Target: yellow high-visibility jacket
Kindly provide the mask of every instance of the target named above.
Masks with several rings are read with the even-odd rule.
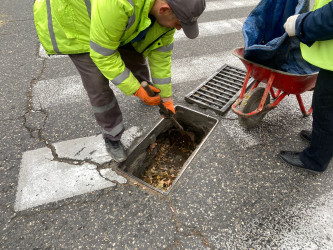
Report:
[[[333,41],[332,39],[330,40],[316,41],[309,47],[308,45],[301,43],[301,50],[303,58],[310,63],[318,67],[328,70],[333,71]],[[316,0],[313,9],[314,10],[318,9],[331,2],[331,0]],[[325,21],[329,21],[327,20],[322,20]]]
[[[41,43],[48,54],[74,54],[90,52],[91,57],[104,76],[110,80],[123,92],[128,96],[134,93],[140,88],[140,83],[126,67],[117,50],[119,47],[131,42],[139,33],[151,25],[151,21],[148,16],[155,0],[45,0],[36,0],[34,4],[34,14],[35,24],[38,36]],[[171,58],[173,46],[175,29],[160,26],[157,21],[155,22],[141,41],[131,43],[134,48],[148,58],[152,78],[154,86],[161,90],[160,97],[168,97],[172,95],[171,84]]]

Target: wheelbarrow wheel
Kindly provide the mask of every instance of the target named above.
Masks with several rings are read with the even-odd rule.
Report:
[[[239,110],[244,113],[250,113],[258,108],[263,95],[266,88],[258,87],[246,93],[245,92],[244,98],[241,103],[239,107]],[[251,117],[243,117],[239,116],[238,118],[239,124],[243,127],[248,129],[251,128],[255,127],[264,117],[266,115],[267,111],[265,112],[259,112],[258,114],[250,116]],[[270,101],[270,95],[268,95],[266,99],[265,104],[266,105],[271,102]]]

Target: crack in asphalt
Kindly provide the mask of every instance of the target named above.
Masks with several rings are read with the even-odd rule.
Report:
[[[108,178],[102,175],[101,170],[106,169],[105,164],[100,164],[89,159],[82,160],[60,157],[57,155],[56,148],[43,137],[43,130],[45,126],[46,122],[48,118],[48,114],[45,109],[35,110],[33,108],[32,99],[32,95],[33,89],[35,85],[40,79],[44,72],[46,68],[46,59],[42,59],[42,68],[37,77],[32,79],[30,82],[30,86],[27,95],[27,111],[24,115],[24,126],[29,132],[31,137],[34,138],[33,132],[38,132],[38,139],[45,144],[46,147],[50,149],[53,157],[54,161],[62,162],[73,165],[81,165],[85,163],[88,163],[96,166],[96,170],[101,177],[106,180],[116,185],[116,186],[108,191],[98,195],[96,199],[90,201],[78,202],[70,202],[64,205],[57,206],[56,208],[48,208],[44,209],[36,208],[40,211],[32,212],[21,211],[19,212],[13,212],[13,214],[9,220],[6,224],[3,230],[6,230],[9,226],[15,219],[24,217],[28,218],[36,216],[36,214],[54,212],[64,207],[71,205],[94,203],[96,202],[104,196],[112,192],[120,183],[116,181],[112,181]],[[195,236],[199,237],[205,247],[211,247],[208,241],[202,233],[198,229],[194,228],[194,229],[181,224],[178,220],[175,212],[173,208],[173,204],[170,198],[165,198],[169,203],[170,209],[172,213],[172,221],[174,222],[177,233],[184,237]],[[34,129],[28,126],[26,116],[32,112],[41,112],[44,116],[43,124],[41,128]],[[190,229],[190,233],[182,232],[181,227]],[[176,239],[175,240],[173,245],[176,246],[180,244],[180,240]],[[53,202],[47,206],[52,206],[52,204],[57,204],[57,202]],[[109,167],[114,171],[115,171],[113,167]]]
[[[0,208],[2,209],[11,210],[9,206],[7,205],[0,204]]]
[[[50,149],[53,157],[53,161],[61,162],[66,163],[72,165],[81,165],[85,163],[88,163],[96,166],[96,170],[102,178],[113,183],[117,186],[120,183],[114,182],[109,179],[105,177],[100,173],[100,169],[102,169],[102,165],[89,159],[80,160],[62,157],[59,157],[56,151],[56,148],[44,138],[43,134],[43,130],[45,126],[46,122],[48,118],[48,112],[42,108],[38,110],[34,110],[33,103],[33,92],[34,86],[38,83],[46,69],[46,64],[47,60],[42,58],[42,67],[40,71],[36,77],[32,78],[27,94],[27,110],[23,116],[24,122],[23,120],[23,125],[27,130],[32,138],[36,138],[33,133],[37,131],[39,141],[44,143],[46,147]],[[40,112],[44,115],[44,119],[41,128],[34,128],[30,127],[27,123],[27,115],[34,112]],[[9,220],[11,221],[16,218],[17,213],[13,209],[14,216]],[[39,45],[37,43],[36,50],[36,55],[38,58]]]
[[[164,200],[169,203],[169,205],[172,215],[172,221],[174,222],[177,233],[178,234],[184,237],[188,237],[193,236],[199,237],[203,245],[209,248],[212,248],[211,245],[208,240],[201,231],[194,227],[189,227],[179,222],[173,207],[174,207],[171,198],[165,196],[150,188],[148,188],[142,184],[137,182],[136,180],[130,177],[124,177],[129,180],[126,184],[122,184],[122,186],[130,186],[141,187],[142,190],[151,193],[158,196],[160,199]],[[98,170],[110,168],[118,174],[119,171],[117,171],[117,166],[113,164],[112,165],[112,162],[108,164],[103,164],[98,167]],[[173,244],[172,245],[167,247],[166,249],[174,249],[172,248],[178,246],[181,244],[180,240],[176,239],[175,239]],[[189,232],[190,233],[183,232],[181,231],[186,231],[187,228]],[[181,230],[181,228],[183,229],[184,228],[186,230]],[[105,179],[106,177],[101,176]],[[119,174],[123,176],[121,173]]]
[[[173,207],[173,203],[171,199],[169,198],[165,199],[168,200],[170,208],[172,215],[172,219],[174,222],[176,229],[177,233],[184,237],[196,236],[199,237],[203,245],[207,247],[211,248],[211,246],[208,240],[204,235],[204,234],[194,227],[194,228],[189,227],[179,222],[177,218],[176,214]],[[191,233],[181,232],[185,230],[180,229],[182,228],[189,229]],[[173,245],[176,246],[180,244],[178,239],[176,239]]]
[[[119,182],[113,182],[109,179],[105,177],[100,173],[101,165],[89,159],[80,160],[63,157],[59,157],[56,151],[56,148],[43,137],[43,130],[45,126],[46,122],[48,118],[48,112],[42,108],[38,110],[34,110],[33,105],[33,90],[34,86],[38,83],[42,76],[46,68],[46,64],[47,60],[42,58],[42,67],[36,78],[33,78],[30,82],[30,86],[27,95],[27,111],[24,115],[24,126],[30,134],[31,138],[35,138],[32,132],[37,132],[39,141],[43,142],[47,148],[50,148],[54,161],[66,163],[72,165],[81,165],[85,163],[89,163],[96,166],[96,169],[101,177],[110,182],[117,184]],[[36,129],[32,128],[27,125],[27,118],[26,118],[28,114],[33,112],[41,112],[44,116],[43,124],[41,128]],[[37,44],[36,49],[36,55],[38,58],[39,48],[39,44]]]
[[[97,167],[96,169],[100,177],[104,178],[105,180],[110,182],[116,185],[116,186],[121,184],[122,186],[122,183],[117,182],[119,181],[113,180],[113,181],[106,177],[101,174],[103,173],[99,172],[103,169],[104,169],[106,168],[101,168]]]

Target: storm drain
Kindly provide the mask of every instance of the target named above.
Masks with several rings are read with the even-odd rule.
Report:
[[[244,79],[247,72],[243,70],[229,65],[224,65],[206,81],[202,84],[196,89],[188,94],[185,98],[186,101],[191,104],[196,103],[200,107],[206,109],[210,109],[216,112],[217,114],[222,115],[227,112],[230,107],[236,100],[240,94],[241,89],[243,85]],[[254,78],[248,86],[249,87],[254,83]]]
[[[160,193],[166,195],[171,191],[201,147],[217,125],[218,121],[217,119],[199,112],[180,106],[175,106],[176,111],[175,118],[183,127],[184,131],[194,132],[194,141],[183,140],[182,136],[179,132],[173,125],[169,119],[162,119],[143,139],[128,155],[126,160],[118,165],[118,170],[135,181]]]

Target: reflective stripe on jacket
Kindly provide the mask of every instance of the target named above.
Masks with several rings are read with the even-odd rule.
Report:
[[[78,0],[74,1],[62,0],[36,0],[34,4],[34,19],[37,33],[41,43],[48,54],[71,54],[84,53],[89,51],[89,34],[90,20],[89,18],[90,4],[89,0]]]
[[[311,41],[308,45],[301,42],[301,50],[303,58],[310,63],[316,66],[324,69],[333,71],[333,39],[329,40],[315,41],[312,45]],[[314,5],[313,11],[318,9],[331,2],[331,0],[317,0]],[[325,18],[321,18],[318,14],[320,15],[321,13],[316,14],[318,15],[312,15],[304,16],[304,18],[317,18],[318,20],[329,21]],[[313,21],[313,25],[318,25],[317,20],[316,22],[310,19],[308,21]],[[333,20],[333,16],[330,16],[331,21]],[[322,34],[323,37],[328,34]],[[305,29],[307,27],[302,27]],[[302,42],[302,37],[301,40]]]
[[[89,52],[91,57],[104,76],[110,80],[121,90],[127,95],[135,93],[140,86],[140,84],[131,72],[126,67],[117,50],[119,46],[125,45],[135,38],[139,33],[150,25],[151,21],[148,16],[155,0],[91,0],[91,5],[89,0],[78,0],[74,1],[66,0],[36,0],[34,7],[34,16],[37,33],[42,45],[48,54],[73,54]],[[133,43],[133,47],[140,53],[148,57],[152,79],[155,86],[161,90],[160,97],[167,97],[171,96],[171,58],[175,29],[162,27],[156,21],[143,39],[137,42]]]

